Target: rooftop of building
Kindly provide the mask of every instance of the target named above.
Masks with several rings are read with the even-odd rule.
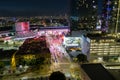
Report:
[[[102,34],[98,33],[89,33],[86,35],[85,36],[90,38],[91,39],[115,39],[117,38],[113,35],[104,34],[100,33]]]
[[[84,70],[91,80],[115,80],[115,78],[102,66],[103,65],[99,63],[95,64],[94,63],[90,64],[82,64],[81,66],[83,70]]]

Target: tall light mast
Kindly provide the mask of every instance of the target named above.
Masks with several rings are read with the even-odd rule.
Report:
[[[118,29],[119,18],[120,14],[120,0],[118,2],[118,6],[117,10],[118,8],[117,13],[117,18],[116,22],[115,33],[117,33]]]

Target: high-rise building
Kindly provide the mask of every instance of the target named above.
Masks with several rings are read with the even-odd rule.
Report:
[[[70,12],[71,16],[86,16],[90,14],[90,13],[94,11],[94,7],[95,9],[97,4],[95,3],[98,1],[94,0],[71,0],[70,5]],[[91,12],[91,10],[92,10],[92,11]],[[93,14],[92,13],[92,15],[93,15]]]
[[[102,9],[104,0],[97,0],[97,12],[98,16],[102,15]]]
[[[71,0],[70,6],[70,10],[71,16],[81,16],[79,15],[84,12],[83,11],[82,9],[85,7],[82,5],[85,5],[85,0]],[[81,10],[82,10],[82,11],[81,12]]]
[[[97,9],[97,0],[71,0],[70,4],[71,2],[70,9],[70,16],[72,20],[71,23],[71,27],[74,31],[74,28],[76,30],[80,30],[81,28],[84,29],[89,29],[91,27],[95,27],[96,23]]]
[[[120,21],[119,23],[120,17],[120,8],[119,10],[120,6],[120,0],[98,0],[98,17],[99,15],[98,20],[99,22],[101,19],[101,31],[109,33],[119,33],[120,31]],[[98,27],[100,27],[99,25]]]
[[[100,28],[102,32],[108,32],[106,33],[110,32],[111,34],[111,29],[112,27],[113,28],[111,24],[112,22],[112,11],[113,9],[112,0],[101,0],[103,1],[99,0],[98,1],[98,21],[102,21],[101,22]],[[112,30],[113,30],[114,29],[112,29]]]
[[[120,0],[104,0],[102,13],[101,17],[103,18],[103,24],[102,22],[103,26],[102,24],[102,30],[107,31],[109,33],[119,33],[120,31],[120,21],[119,23],[120,19]]]

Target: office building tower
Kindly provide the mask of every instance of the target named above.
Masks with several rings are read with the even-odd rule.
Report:
[[[105,1],[101,4],[103,4],[101,17],[102,23],[101,30],[104,32],[111,33],[111,31],[112,25],[111,27],[112,21],[112,11],[113,9],[112,0],[103,0]]]
[[[94,0],[71,0],[70,5],[70,10],[71,16],[86,16],[90,14],[90,13],[94,11],[94,7],[95,9],[97,4],[96,2],[98,1]],[[92,11],[91,12],[91,10],[92,10]],[[92,13],[92,15],[93,15],[93,14]]]
[[[120,31],[120,21],[119,23],[120,19],[120,10],[119,12],[120,8],[119,10],[120,6],[120,0],[100,0],[96,1],[98,2],[98,8],[97,6],[98,10],[97,13],[98,11],[97,15],[98,13],[97,24],[100,22],[101,22],[101,26],[100,24],[95,27],[98,29],[99,29],[104,32],[111,33],[119,33]]]
[[[87,29],[89,30],[90,26],[91,28],[95,27],[96,23],[97,11],[97,1],[95,0],[71,0],[70,11],[71,25],[72,30],[76,30]]]

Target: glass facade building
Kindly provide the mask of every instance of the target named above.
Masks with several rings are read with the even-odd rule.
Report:
[[[109,59],[107,61],[111,60],[112,59],[114,61],[118,61],[118,57],[120,57],[120,42],[116,42],[118,41],[114,38],[106,37],[101,37],[97,38],[90,38],[90,53],[91,57],[90,55],[92,61],[93,56],[95,60],[95,58],[98,59],[100,57]]]

